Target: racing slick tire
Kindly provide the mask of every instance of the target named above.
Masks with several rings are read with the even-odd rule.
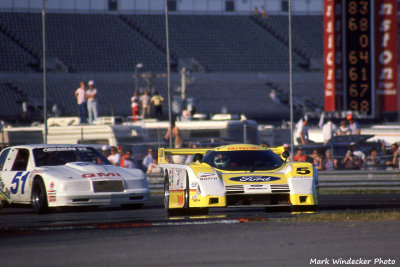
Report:
[[[32,207],[35,211],[36,213],[40,214],[45,213],[49,211],[47,197],[46,190],[43,182],[41,178],[37,178],[33,180],[31,199]]]

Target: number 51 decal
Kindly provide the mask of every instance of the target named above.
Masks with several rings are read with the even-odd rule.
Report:
[[[310,174],[311,172],[308,167],[299,167],[301,168],[297,168],[296,171],[297,174],[301,174],[305,175],[306,174]]]
[[[20,181],[22,182],[21,189],[21,194],[24,194],[24,189],[27,178],[30,172],[26,172],[23,176],[24,172],[20,171],[19,172],[18,171],[11,182],[13,186],[10,187],[10,190],[12,194],[17,194],[19,189]]]

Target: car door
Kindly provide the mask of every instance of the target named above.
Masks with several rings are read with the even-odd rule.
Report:
[[[29,202],[30,196],[30,187],[27,182],[30,173],[29,169],[30,163],[30,154],[28,149],[24,148],[11,148],[5,156],[4,163],[0,172],[1,182],[3,189],[4,194],[10,202],[21,202],[19,203]]]

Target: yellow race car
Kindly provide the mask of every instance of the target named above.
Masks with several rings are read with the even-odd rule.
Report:
[[[312,164],[304,162],[294,162],[286,160],[289,155],[282,147],[266,148],[261,146],[246,144],[234,144],[211,148],[187,149],[173,149],[159,148],[158,153],[158,160],[163,169],[164,179],[164,204],[169,214],[208,213],[208,209],[214,207],[232,207],[255,206],[287,208],[294,210],[315,210],[318,203],[318,173]],[[172,163],[175,156],[181,161],[183,156],[187,156],[185,163],[178,164]]]

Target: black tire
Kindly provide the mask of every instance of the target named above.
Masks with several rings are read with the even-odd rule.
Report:
[[[49,211],[47,197],[46,190],[43,182],[41,178],[36,178],[33,182],[31,198],[32,207],[35,211],[36,213],[40,214],[45,213]]]
[[[167,173],[165,174],[164,183],[164,205],[165,209],[169,210],[169,199],[170,195],[169,186],[169,177]]]

